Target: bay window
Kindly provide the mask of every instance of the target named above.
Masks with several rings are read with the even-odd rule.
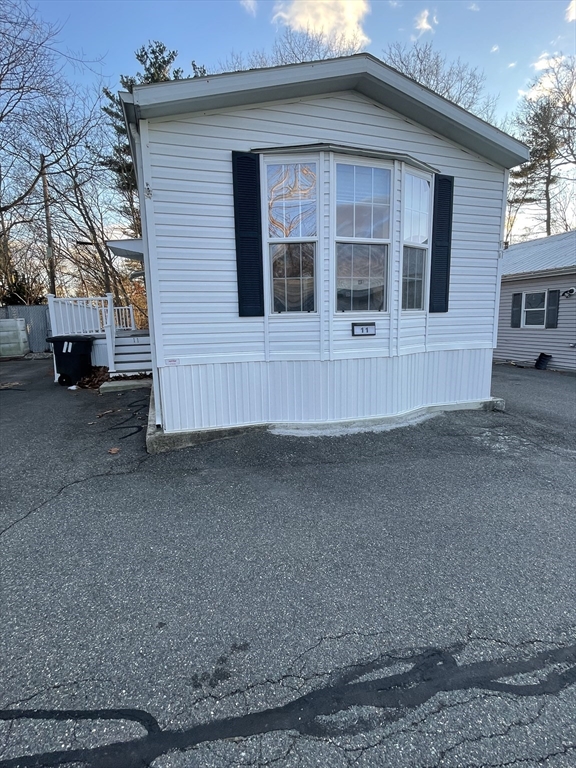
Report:
[[[319,288],[328,284],[321,274],[330,253],[334,295],[332,305],[336,314],[389,312],[393,299],[404,312],[417,311],[448,312],[453,186],[453,177],[436,175],[432,202],[432,173],[390,160],[335,154],[329,167],[318,155],[268,155],[260,166],[253,165],[258,156],[250,153],[236,153],[236,163],[244,162],[247,168],[235,170],[235,212],[238,261],[239,281],[250,310],[244,310],[244,299],[238,303],[244,315],[264,314],[263,277],[257,274],[256,247],[265,253],[264,272],[268,279],[267,304],[272,314],[319,312]],[[251,215],[251,203],[245,205],[247,191],[255,182],[263,199],[263,222]],[[400,260],[398,294],[391,296],[390,276],[396,273],[392,263],[393,256]],[[527,324],[541,322],[540,308],[525,306],[532,314],[524,316]],[[394,199],[393,191],[397,184],[402,190],[402,199]],[[260,293],[250,290],[260,280]],[[319,167],[326,168],[319,179]],[[264,171],[261,182],[258,167]]]

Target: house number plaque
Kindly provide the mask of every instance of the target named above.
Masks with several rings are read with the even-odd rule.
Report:
[[[371,322],[369,323],[351,323],[352,331],[352,336],[376,336],[376,329],[375,322]]]

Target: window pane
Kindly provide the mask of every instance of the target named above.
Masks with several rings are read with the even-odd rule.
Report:
[[[370,203],[372,202],[372,168],[361,166],[355,166],[355,177],[354,198],[357,203],[365,202]]]
[[[422,249],[405,246],[403,250],[403,271],[402,294],[402,309],[407,310],[421,310],[424,306],[423,285],[424,287],[424,267],[425,251]]]
[[[367,239],[388,239],[389,235],[391,171],[387,169],[337,164],[336,201],[336,232],[338,237],[351,237]]]
[[[373,209],[373,220],[372,237],[376,239],[389,239],[389,224],[390,208],[382,205],[375,205]]]
[[[353,202],[354,198],[354,167],[350,165],[337,164],[337,202]]]
[[[338,236],[349,237],[353,237],[354,231],[354,208],[353,204],[349,204],[337,203],[336,227]]]
[[[537,293],[529,293],[525,294],[525,309],[545,309],[545,292],[539,292]]]
[[[314,270],[315,244],[311,243],[270,244],[271,269],[273,280],[273,286],[274,312],[299,311],[315,311]]]
[[[336,285],[337,283],[337,311],[351,311],[352,282],[351,278],[337,278]]]
[[[383,169],[375,168],[373,172],[374,176],[374,192],[373,199],[375,203],[381,204],[389,206],[390,202],[390,188],[391,176],[390,171]]]
[[[354,237],[365,238],[370,238],[372,235],[372,207],[369,205],[356,204],[355,208]]]
[[[353,262],[352,271],[353,277],[370,277],[370,245],[353,245]]]
[[[352,311],[359,311],[368,310],[369,304],[370,282],[366,279],[352,279]]]
[[[286,298],[285,287],[286,287],[284,279],[274,279],[273,282],[274,304],[274,312],[281,312],[286,311]]]
[[[430,181],[406,172],[404,183],[404,241],[422,244],[428,243],[428,238],[430,210]]]
[[[281,245],[272,245],[271,247],[272,272],[273,278],[284,278],[286,273],[285,268],[285,247]]]
[[[384,244],[380,245],[337,243],[336,248],[337,269],[336,290],[336,302],[338,311],[381,311],[386,309],[387,262],[388,246]]]
[[[271,164],[267,166],[268,212],[268,222],[269,236],[276,238],[307,237],[316,236],[316,163],[292,163],[290,164]]]
[[[525,312],[525,320],[524,324],[528,326],[544,326],[545,322],[545,310],[530,310]]]

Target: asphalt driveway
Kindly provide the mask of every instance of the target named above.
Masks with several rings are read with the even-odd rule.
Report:
[[[576,766],[576,378],[568,374],[496,366],[492,394],[507,399],[507,412],[455,412],[395,431],[339,437],[304,438],[252,433],[167,454],[147,456],[144,443],[148,392],[103,395],[53,385],[50,360],[0,363],[1,471],[0,567],[1,571],[0,767],[57,765],[171,768],[221,766],[415,767]]]

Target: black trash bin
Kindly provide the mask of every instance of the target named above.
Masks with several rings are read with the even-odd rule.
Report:
[[[47,337],[46,341],[53,345],[56,362],[56,370],[59,375],[58,382],[61,386],[70,386],[75,384],[90,373],[92,367],[91,360],[91,351],[94,337],[81,335],[63,335]]]
[[[541,370],[546,370],[549,362],[552,358],[552,355],[544,353],[540,353],[535,363],[535,368]]]

